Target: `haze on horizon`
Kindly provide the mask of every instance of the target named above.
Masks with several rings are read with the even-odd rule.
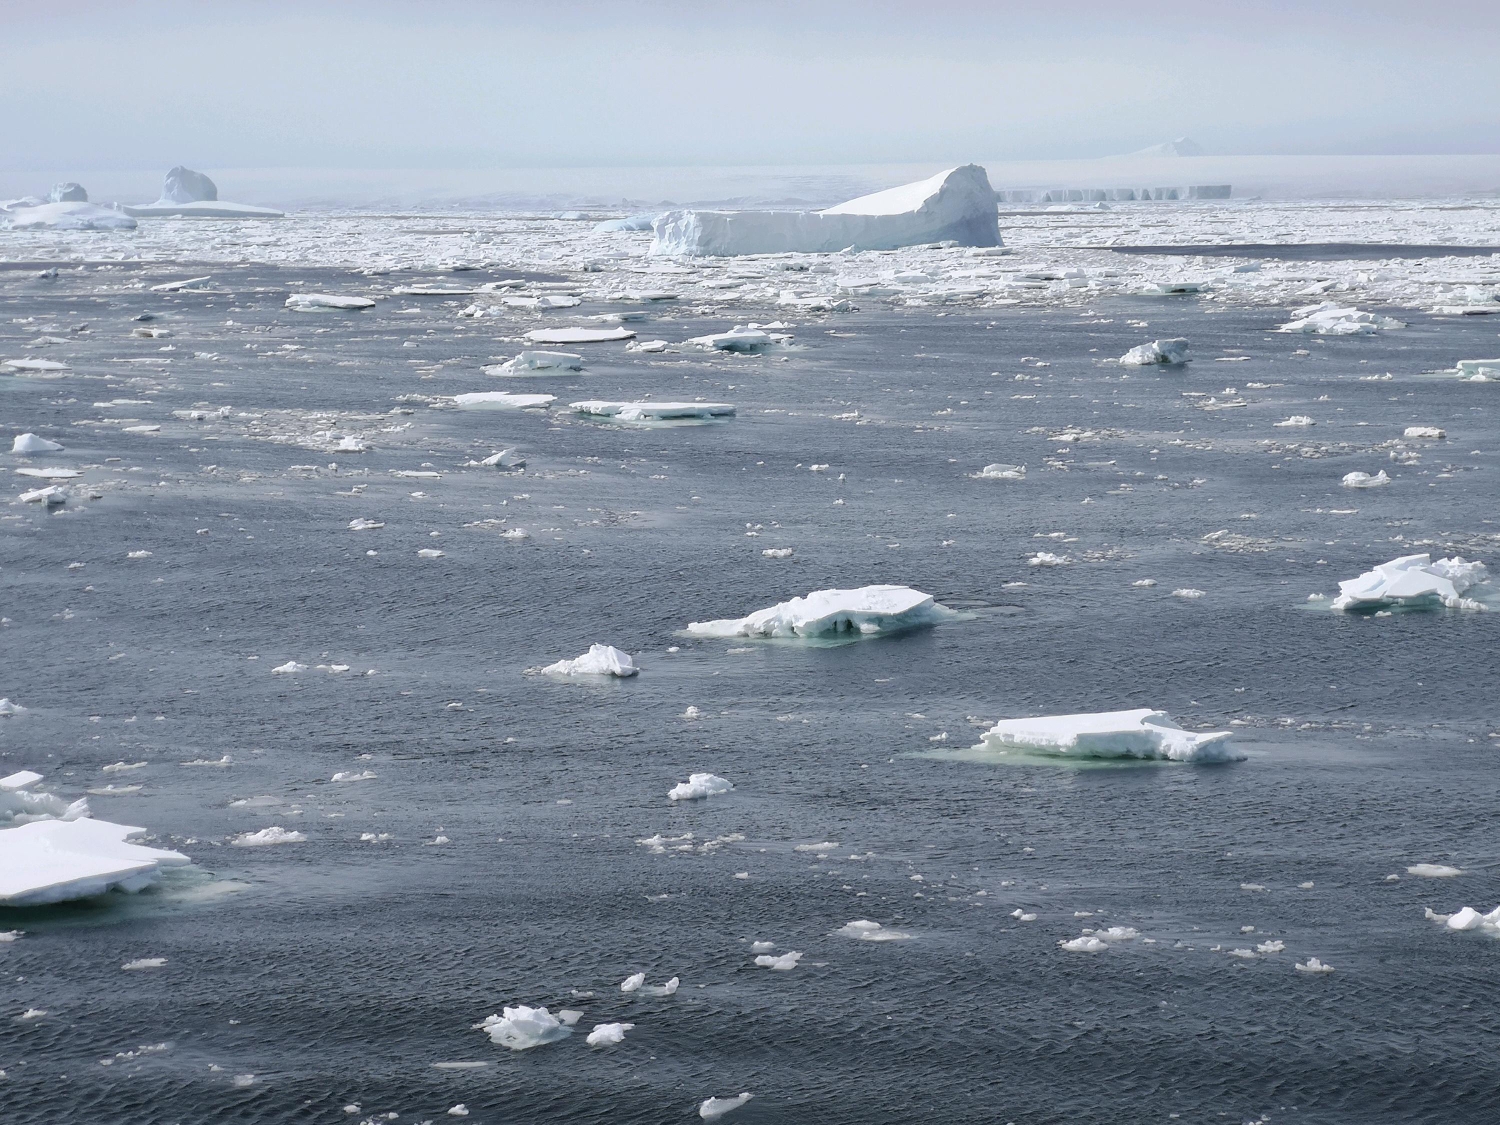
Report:
[[[1269,0],[1222,8],[1147,0],[1069,5],[765,0],[756,4],[558,0],[542,5],[450,0],[420,7],[391,3],[225,3],[209,9],[179,1],[84,3],[7,12],[0,61],[6,77],[6,143],[0,166],[77,174],[96,169],[211,167],[437,168],[819,164],[1095,157],[1123,153],[1187,134],[1213,154],[1451,154],[1500,152],[1499,80],[1483,43],[1500,42],[1500,5],[1464,0],[1433,6],[1378,0],[1363,4]]]

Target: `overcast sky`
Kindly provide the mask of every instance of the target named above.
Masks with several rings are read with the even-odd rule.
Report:
[[[1190,3],[1149,0],[961,3],[936,0],[660,2],[428,0],[424,3],[126,0],[48,4],[0,0],[0,167],[66,170],[160,168],[180,162],[199,167],[511,167],[929,162],[1103,156],[1188,134],[1211,153],[1500,153],[1499,0]]]

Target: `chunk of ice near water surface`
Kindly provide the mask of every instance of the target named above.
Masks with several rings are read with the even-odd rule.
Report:
[[[513,1007],[505,1007],[501,1015],[491,1015],[474,1027],[486,1032],[493,1043],[515,1051],[522,1051],[565,1038],[571,1034],[571,1028],[550,1013],[547,1008],[520,1005]]]
[[[90,812],[86,799],[80,799],[71,803],[52,793],[36,791],[34,787],[43,780],[43,775],[30,770],[23,770],[0,779],[0,821],[21,824],[33,821],[54,819],[70,821],[89,816]],[[15,711],[1,713],[12,713],[25,710],[10,704]],[[4,704],[9,704],[9,700],[0,700]]]
[[[630,655],[614,647],[600,644],[592,644],[587,653],[576,658],[560,660],[541,669],[543,674],[566,677],[585,676],[610,676],[623,678],[635,676],[639,672]]]
[[[723,794],[730,791],[735,787],[727,780],[711,773],[692,773],[688,780],[677,784],[669,791],[668,798],[674,801],[700,799]]]
[[[735,416],[736,410],[732,404],[700,402],[662,402],[646,401],[624,402],[597,400],[586,400],[569,403],[569,409],[580,414],[628,422],[660,421],[698,419],[705,420]]]
[[[588,1035],[585,1041],[588,1046],[594,1047],[616,1045],[623,1041],[626,1033],[635,1027],[635,1023],[625,1022],[597,1024]]]
[[[12,444],[11,453],[16,454],[33,454],[63,451],[64,446],[56,442],[51,441],[31,432],[26,432],[15,437]]]
[[[1330,603],[1333,610],[1368,611],[1394,606],[1434,607],[1483,611],[1487,607],[1481,602],[1464,597],[1468,590],[1489,580],[1487,570],[1483,562],[1468,562],[1457,556],[1433,561],[1428,553],[1400,557],[1379,565],[1355,578],[1339,582],[1340,594]]]
[[[1295,967],[1296,971],[1319,974],[1335,972],[1334,967],[1321,961],[1316,956],[1308,958],[1307,962],[1296,962]]]
[[[233,846],[244,847],[257,847],[291,843],[305,842],[307,838],[304,833],[294,830],[287,830],[279,826],[271,826],[259,831],[243,833],[230,841]]]
[[[768,955],[761,955],[756,957],[754,963],[759,967],[769,968],[773,971],[784,972],[790,971],[795,968],[803,955],[800,951],[789,951],[778,956]]]
[[[812,638],[843,635],[878,636],[957,619],[958,613],[934,601],[932,596],[906,586],[874,585],[853,589],[821,590],[757,611],[742,618],[689,623],[686,632],[698,637]]]
[[[1009,480],[1018,481],[1026,479],[1026,466],[1002,463],[993,463],[985,466],[978,472],[970,475],[973,479],[988,480]]]
[[[702,1120],[715,1120],[746,1104],[754,1096],[749,1092],[743,1092],[735,1097],[724,1098],[710,1097],[699,1104],[698,1113]]]
[[[1464,874],[1463,869],[1441,864],[1419,863],[1406,867],[1407,874],[1419,877],[1432,878],[1453,878]]]
[[[834,253],[845,249],[888,250],[911,245],[949,241],[968,246],[991,247],[1001,245],[996,199],[983,167],[970,164],[941,172],[929,179],[867,195],[818,212],[677,210],[664,213],[654,221],[651,254],[667,256],[726,256],[775,253]]]
[[[1373,475],[1360,471],[1353,471],[1344,475],[1340,482],[1342,487],[1360,489],[1383,487],[1389,484],[1392,480],[1382,468],[1377,474]]]
[[[355,311],[373,307],[376,302],[371,299],[353,296],[311,293],[312,294],[294,294],[288,297],[285,303],[285,307],[294,311]]]
[[[1479,930],[1500,938],[1500,905],[1494,909],[1486,914],[1469,907],[1464,907],[1452,914],[1445,915],[1437,913],[1429,908],[1425,909],[1425,918],[1438,923],[1450,930],[1459,931]]]
[[[574,353],[543,350],[523,350],[509,360],[499,364],[488,365],[482,368],[485,374],[494,376],[507,377],[527,376],[539,373],[550,373],[583,370],[584,364],[582,356]]]
[[[136,892],[155,882],[163,868],[189,864],[189,858],[179,852],[131,843],[130,839],[144,834],[147,829],[80,817],[73,819],[40,819],[0,830],[0,906],[29,907],[94,896],[113,890]]]
[[[832,933],[838,936],[842,936],[869,942],[888,942],[908,940],[913,936],[909,933],[889,928],[870,920],[861,919],[849,922]]]
[[[1404,328],[1405,324],[1395,319],[1363,311],[1353,307],[1343,307],[1334,302],[1325,302],[1293,311],[1293,320],[1279,327],[1277,332],[1336,335],[1371,335],[1377,332]]]
[[[1118,362],[1123,365],[1145,366],[1150,365],[1181,365],[1188,361],[1188,341],[1183,338],[1174,338],[1154,341],[1131,348]]]
[[[1135,710],[1002,720],[984,733],[982,746],[993,749],[1017,749],[1063,757],[1156,759],[1189,762],[1220,762],[1242,760],[1245,755],[1231,746],[1232,732],[1193,733],[1182,730],[1165,712],[1144,708]]]

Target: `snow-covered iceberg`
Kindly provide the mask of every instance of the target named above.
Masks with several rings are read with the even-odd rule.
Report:
[[[611,646],[593,643],[587,653],[576,658],[561,660],[541,669],[543,674],[568,677],[579,676],[611,676],[624,678],[636,675],[638,670],[629,654]]]
[[[1174,338],[1154,341],[1131,348],[1118,362],[1123,365],[1147,366],[1152,365],[1179,365],[1188,362],[1188,341],[1183,338]]]
[[[147,830],[86,818],[68,820],[47,819],[0,830],[0,905],[17,907],[42,905],[98,895],[115,888],[129,893],[143,889],[158,878],[162,868],[189,864],[189,858],[176,851],[153,848],[127,842]]]
[[[995,196],[983,167],[972,164],[946,170],[926,180],[863,196],[818,212],[677,210],[660,215],[653,224],[652,254],[672,256],[725,256],[774,253],[830,253],[847,249],[884,250],[924,243],[950,241],[967,246],[991,247],[1001,245]]]
[[[101,206],[84,201],[58,201],[32,206],[20,206],[13,204],[8,209],[0,208],[0,229],[19,230],[52,230],[75,231],[100,230],[135,230],[138,224],[130,215],[113,208]]]
[[[669,799],[673,801],[700,799],[720,795],[731,791],[734,787],[728,780],[711,773],[703,772],[691,774],[688,780],[674,786],[668,793]]]
[[[982,747],[994,749],[1013,749],[1072,758],[1124,758],[1170,760],[1190,762],[1215,762],[1239,760],[1245,756],[1230,745],[1231,732],[1190,733],[1181,729],[1165,712],[1144,708],[1125,711],[1048,716],[1000,721],[984,733]]]
[[[598,400],[586,400],[569,403],[569,409],[580,414],[623,422],[652,422],[657,421],[708,420],[735,416],[733,404],[697,402],[659,402],[651,401],[621,402]]]
[[[1458,556],[1433,561],[1428,553],[1403,557],[1381,564],[1353,579],[1340,581],[1340,594],[1330,603],[1334,610],[1360,611],[1375,610],[1392,606],[1429,607],[1442,606],[1455,609],[1484,610],[1484,603],[1463,596],[1472,588],[1487,581],[1488,575],[1484,562],[1469,562]]]
[[[125,206],[126,214],[139,217],[184,217],[240,219],[245,218],[282,218],[284,213],[270,208],[219,200],[217,187],[208,175],[177,165],[166,173],[160,198],[153,203]]]
[[[894,585],[874,585],[853,589],[834,589],[818,591],[754,612],[742,618],[689,623],[687,633],[702,637],[805,638],[882,635],[956,619],[958,613],[934,601],[933,596],[909,587]]]
[[[505,1007],[502,1015],[491,1015],[475,1027],[486,1032],[493,1043],[518,1051],[525,1050],[564,1038],[571,1034],[571,1027],[564,1024],[544,1007],[517,1006]]]
[[[61,451],[65,448],[60,444],[41,437],[33,432],[26,432],[15,437],[12,444],[11,453],[27,455]]]

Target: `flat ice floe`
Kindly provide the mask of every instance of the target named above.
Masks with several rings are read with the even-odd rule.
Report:
[[[1293,320],[1276,329],[1281,332],[1328,335],[1372,335],[1379,331],[1402,329],[1406,324],[1393,318],[1371,313],[1352,307],[1341,306],[1335,302],[1325,302],[1293,311]]]
[[[728,780],[711,773],[692,773],[688,780],[674,786],[668,793],[669,799],[674,801],[700,799],[720,795],[732,791],[734,787]]]
[[[1340,582],[1340,594],[1330,603],[1333,610],[1368,611],[1394,606],[1425,608],[1445,607],[1454,609],[1483,610],[1487,608],[1482,602],[1464,596],[1467,592],[1488,580],[1487,570],[1483,562],[1468,562],[1459,556],[1432,561],[1429,553],[1401,557],[1379,565],[1355,578]]]
[[[699,637],[806,638],[866,637],[883,635],[957,619],[958,613],[934,601],[933,596],[906,586],[874,585],[853,589],[820,590],[749,614],[742,618],[689,623],[686,632]]]
[[[369,298],[331,294],[309,293],[311,294],[292,294],[285,302],[285,307],[294,311],[355,311],[374,307],[376,302]]]
[[[1001,480],[1020,481],[1026,479],[1026,466],[1002,463],[993,463],[983,467],[980,471],[971,475],[972,479],[987,480]]]
[[[580,371],[584,366],[583,356],[573,353],[543,350],[524,350],[503,363],[487,365],[482,368],[484,374],[500,377],[533,377],[569,371]]]
[[[1131,348],[1118,362],[1123,365],[1147,366],[1152,365],[1181,365],[1188,361],[1188,341],[1183,338],[1174,338],[1154,341]]]
[[[632,339],[637,335],[634,331],[622,327],[608,328],[568,327],[534,329],[525,333],[528,339],[538,343],[559,344],[569,344],[622,341]]]
[[[665,213],[654,220],[652,254],[670,256],[724,256],[785,253],[834,253],[845,249],[888,250],[916,244],[949,241],[968,246],[1000,246],[997,205],[984,168],[972,164],[946,170],[926,180],[863,196],[818,212],[678,210]]]
[[[743,1092],[737,1096],[726,1098],[710,1097],[699,1104],[698,1113],[702,1120],[715,1120],[734,1110],[739,1108],[746,1104],[754,1096],[749,1092]]]
[[[873,921],[861,919],[849,922],[832,933],[838,936],[842,936],[868,942],[887,942],[911,940],[912,934],[886,927]]]
[[[1125,711],[1051,716],[1023,719],[1001,720],[983,734],[983,748],[1013,750],[1075,758],[1097,758],[1152,759],[1191,762],[1219,762],[1241,760],[1245,757],[1230,745],[1232,732],[1191,733],[1183,730],[1164,712],[1146,708]]]
[[[630,655],[614,647],[594,643],[586,653],[576,658],[560,660],[541,669],[542,674],[565,677],[590,676],[609,676],[623,678],[634,676],[639,672]]]
[[[554,401],[556,396],[549,394],[519,394],[503,392],[477,392],[455,395],[453,401],[459,407],[465,409],[490,410],[509,410],[544,409]]]
[[[624,402],[597,400],[585,400],[569,403],[569,409],[580,414],[623,422],[643,422],[700,420],[704,421],[735,416],[736,410],[732,404],[699,402],[662,402],[646,401]]]
[[[571,1028],[550,1013],[547,1008],[520,1005],[513,1007],[504,1007],[502,1015],[491,1015],[474,1027],[486,1032],[494,1043],[518,1052],[565,1038],[571,1034]]]
[[[187,865],[191,860],[179,852],[129,843],[130,838],[145,834],[145,829],[85,818],[69,820],[49,819],[0,830],[0,904],[8,906],[35,906],[98,895],[116,889],[133,893],[155,882],[164,867]]]

